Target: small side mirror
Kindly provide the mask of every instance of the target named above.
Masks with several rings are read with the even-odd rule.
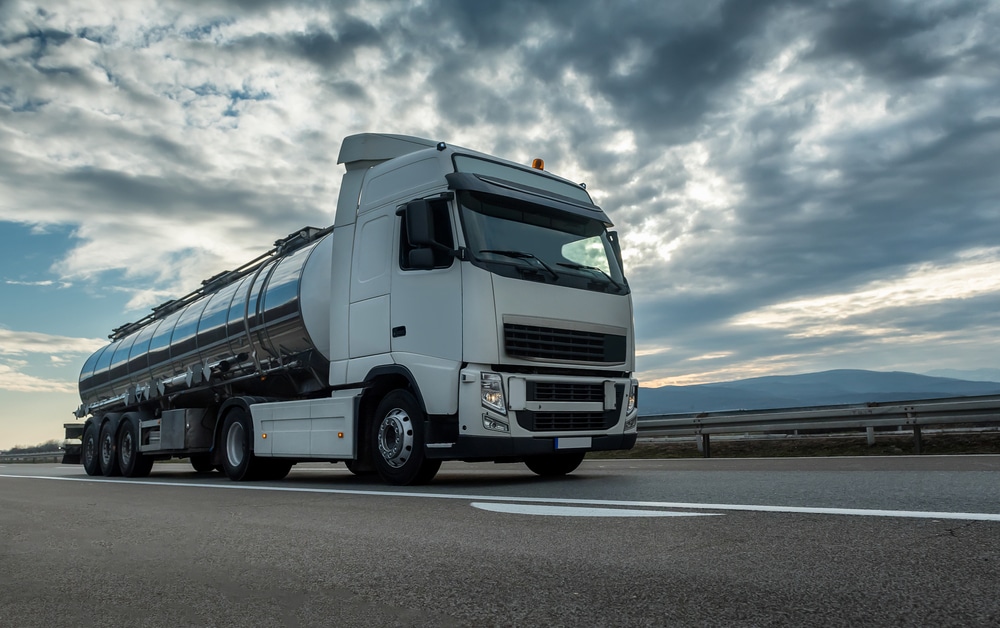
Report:
[[[436,268],[434,252],[432,248],[419,248],[409,251],[408,256],[409,269],[420,270],[428,270]]]
[[[405,207],[407,237],[410,244],[415,247],[430,247],[436,245],[435,236],[434,214],[430,201],[423,199],[408,202]]]

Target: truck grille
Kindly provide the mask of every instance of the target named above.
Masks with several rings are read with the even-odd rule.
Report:
[[[535,412],[533,413],[519,413],[518,422],[523,427],[532,431],[567,431],[600,430],[608,429],[614,425],[617,418],[613,412]],[[525,421],[521,419],[521,414],[528,414]],[[530,422],[530,426],[524,424]]]
[[[505,323],[504,328],[505,349],[508,355],[524,358],[560,361],[569,361],[605,363],[620,363],[625,361],[626,347],[626,337],[622,335],[607,334],[574,330]]]
[[[528,382],[527,399],[534,401],[585,402],[604,402],[604,384],[598,383],[536,382]]]

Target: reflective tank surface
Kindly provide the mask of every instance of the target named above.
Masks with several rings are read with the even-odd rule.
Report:
[[[82,368],[79,384],[80,396],[84,405],[128,395],[151,398],[211,381],[223,382],[243,374],[267,372],[285,367],[322,369],[329,359],[330,289],[332,254],[332,234],[326,233],[325,237],[265,261],[212,290],[204,289],[203,294],[179,308],[171,309],[167,303],[159,308],[168,312],[161,316],[154,314],[147,324],[128,326],[108,345],[90,356]]]

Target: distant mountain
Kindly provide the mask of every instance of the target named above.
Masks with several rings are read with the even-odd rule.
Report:
[[[668,386],[657,388],[641,388],[639,399],[640,415],[719,411],[745,409],[750,410],[849,404],[884,401],[895,401],[1000,394],[1000,383],[989,381],[969,381],[961,379],[929,376],[903,372],[880,372],[860,370],[833,370],[823,372],[789,376],[770,376],[718,383],[688,386]]]
[[[1000,368],[982,368],[971,370],[945,369],[940,369],[927,372],[926,375],[937,377],[942,377],[973,381],[979,381],[1000,382]]]

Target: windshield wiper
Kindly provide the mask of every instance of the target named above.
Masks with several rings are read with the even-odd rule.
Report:
[[[547,271],[552,275],[555,280],[559,280],[559,276],[549,265],[533,254],[526,252],[511,250],[505,250],[485,249],[478,252],[481,253],[487,253],[505,256],[517,259],[531,259],[536,261]]]
[[[595,271],[600,274],[617,289],[618,293],[624,290],[623,286],[617,282],[605,271],[597,267],[573,263],[563,263],[561,262],[557,265],[577,270],[584,270]]]

